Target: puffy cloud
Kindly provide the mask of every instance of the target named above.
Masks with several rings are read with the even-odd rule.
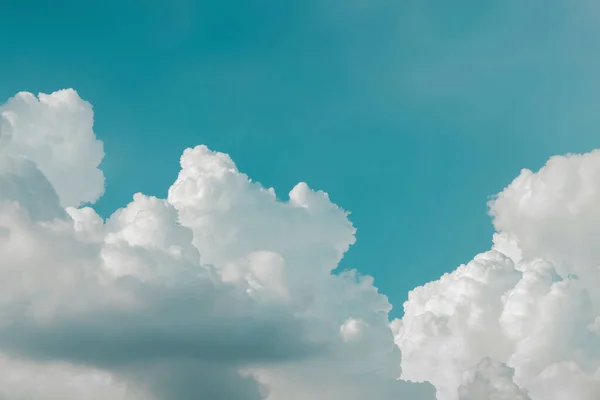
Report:
[[[554,157],[537,173],[525,170],[503,191],[490,202],[490,210],[496,230],[493,249],[477,256],[474,260],[435,281],[413,290],[404,306],[405,314],[403,318],[392,323],[397,344],[402,351],[402,376],[408,380],[429,381],[436,386],[439,400],[475,399],[590,400],[600,398],[600,338],[599,333],[600,299],[597,288],[600,283],[600,252],[597,244],[600,229],[600,151],[585,154]]]
[[[490,400],[531,400],[529,396],[513,382],[514,371],[510,368],[498,362],[486,358],[479,363],[474,371],[470,371],[464,376],[465,384],[459,387],[458,392],[459,400],[479,400],[483,399]]]
[[[388,324],[389,303],[369,278],[354,271],[335,272],[339,262],[356,237],[346,211],[331,202],[327,194],[300,182],[285,200],[240,172],[228,156],[200,146],[183,151],[180,173],[164,200],[139,194],[105,221],[84,203],[92,202],[103,193],[102,144],[94,136],[92,108],[71,89],[47,95],[20,93],[0,108],[0,399],[109,398],[128,400],[195,399],[302,400],[309,398],[356,400],[365,398],[427,400],[442,400],[593,400],[600,396],[600,261],[597,243],[600,232],[600,152],[554,157],[537,173],[526,170],[489,203],[496,231],[491,250],[476,256],[472,261],[410,293],[403,318]]]
[[[40,93],[37,97],[30,93],[20,92],[0,107],[0,154],[24,156],[31,160],[48,179],[57,193],[63,206],[77,206],[83,203],[96,201],[104,190],[104,176],[98,167],[104,155],[102,142],[96,139],[93,129],[93,113],[91,105],[80,98],[73,89],[57,91],[49,95]]]
[[[78,206],[96,199],[103,190],[103,176],[98,169],[103,149],[92,132],[92,109],[73,90],[44,95],[19,94],[2,107],[0,175],[0,397],[8,399],[72,398],[159,399],[249,399],[288,400],[312,398],[355,400],[366,398],[432,400],[436,393],[430,385],[398,381],[400,358],[388,321],[389,302],[373,285],[373,280],[354,271],[332,273],[355,238],[355,230],[344,210],[332,203],[326,193],[312,190],[304,182],[294,187],[286,201],[242,174],[228,156],[200,146],[185,151],[181,159],[181,171],[166,200],[136,193],[132,201],[105,221],[91,208]]]

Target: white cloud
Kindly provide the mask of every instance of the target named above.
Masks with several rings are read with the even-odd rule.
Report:
[[[97,198],[103,192],[102,146],[93,133],[91,106],[70,90],[47,95],[18,94],[0,109],[0,399],[103,398],[151,400],[203,398],[265,400],[435,399],[431,385],[402,382],[398,378],[434,384],[438,400],[594,400],[600,397],[600,276],[600,207],[600,152],[554,157],[537,173],[525,170],[489,204],[496,231],[491,249],[450,273],[410,292],[403,319],[388,323],[389,302],[373,285],[373,279],[353,271],[332,273],[355,239],[355,231],[345,211],[331,202],[327,194],[300,182],[283,202],[273,192],[243,175],[228,156],[201,146],[183,151],[180,173],[165,200],[140,194],[104,222],[91,207],[76,208]]]
[[[526,392],[521,389],[514,383],[513,378],[514,373],[512,369],[496,361],[486,358],[479,363],[475,369],[465,374],[464,378],[465,384],[459,387],[458,392],[459,400],[531,400]]]
[[[438,390],[438,400],[472,399],[591,400],[600,398],[600,339],[595,328],[600,314],[600,298],[597,288],[600,283],[600,253],[598,243],[600,231],[600,152],[554,157],[537,173],[525,170],[489,204],[497,232],[494,238],[494,248],[439,279],[413,290],[405,307],[405,317],[392,323],[397,343],[403,354],[402,365],[405,379],[431,381]]]
[[[272,189],[266,189],[238,171],[230,157],[201,146],[183,152],[179,177],[170,189],[167,200],[136,194],[131,202],[104,221],[90,208],[73,208],[95,199],[103,192],[103,175],[97,167],[102,159],[102,147],[93,134],[91,107],[72,90],[44,95],[19,94],[0,109],[0,356],[0,397],[8,399],[74,398],[157,399],[234,399],[303,400],[309,398],[350,400],[368,398],[430,400],[436,396],[430,386],[399,381],[400,351],[395,347],[387,316],[390,307],[386,297],[377,292],[372,279],[351,271],[335,275],[331,273],[354,240],[355,231],[345,211],[331,202],[326,193],[314,191],[302,182],[290,192],[288,201],[279,201]]]
[[[93,113],[91,105],[80,98],[74,90],[69,89],[56,92],[50,95],[41,94],[37,97],[30,93],[20,92],[0,107],[0,155],[24,156],[33,161],[50,182],[56,191],[63,206],[77,206],[83,203],[95,201],[104,192],[104,176],[98,167],[104,155],[102,142],[96,139],[93,129]]]

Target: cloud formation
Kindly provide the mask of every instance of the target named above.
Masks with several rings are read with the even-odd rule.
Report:
[[[435,386],[439,400],[496,399],[559,400],[575,399],[588,400],[600,398],[600,297],[597,289],[600,282],[600,207],[600,151],[584,154],[552,157],[539,172],[525,170],[503,191],[490,202],[490,210],[496,230],[493,248],[438,280],[412,290],[404,306],[405,314],[403,318],[392,323],[396,342],[402,351],[402,376],[406,379],[432,382]]]
[[[92,108],[73,89],[47,95],[18,94],[0,107],[0,399],[78,399],[157,400],[168,399],[303,400],[311,398],[330,400],[388,399],[393,400],[596,400],[600,395],[600,261],[600,152],[554,157],[538,172],[525,170],[488,204],[496,231],[491,249],[439,279],[410,291],[403,318],[388,322],[389,302],[373,284],[373,279],[353,271],[336,271],[339,262],[356,238],[347,212],[330,201],[328,195],[300,182],[285,200],[240,172],[228,155],[200,146],[183,151],[180,173],[164,200],[139,193],[105,221],[87,204],[95,201],[104,191],[104,178],[99,166],[103,156],[102,143],[94,136]]]
[[[201,146],[185,150],[181,158],[181,171],[166,200],[139,194],[105,221],[85,204],[96,200],[104,191],[104,178],[99,166],[103,156],[102,143],[93,135],[93,109],[73,89],[46,95],[18,94],[0,108],[0,399],[187,399],[346,400],[370,398],[434,400],[436,391],[429,385],[399,381],[401,357],[388,322],[389,302],[373,285],[373,279],[353,271],[333,273],[344,254],[355,241],[355,230],[344,210],[332,203],[327,194],[299,183],[284,201],[240,172],[228,156]]]

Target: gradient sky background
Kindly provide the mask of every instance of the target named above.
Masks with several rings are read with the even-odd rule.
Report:
[[[287,192],[300,180],[329,193],[333,201],[351,211],[359,239],[341,265],[375,276],[376,284],[389,297],[398,316],[409,289],[436,278],[489,247],[492,228],[485,205],[490,196],[502,190],[524,167],[537,169],[553,154],[586,151],[600,146],[600,8],[595,1],[377,0],[228,0],[212,1],[172,0],[68,1],[0,0],[0,97],[3,101],[19,91],[48,92],[71,86],[95,106],[97,135],[105,142],[107,191],[95,207],[104,217],[128,202],[137,191],[163,197],[179,171],[178,159],[185,147],[201,144],[230,154],[241,170],[287,199]]]

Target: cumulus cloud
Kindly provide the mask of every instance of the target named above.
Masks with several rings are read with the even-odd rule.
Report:
[[[554,157],[538,172],[525,170],[503,191],[490,202],[490,210],[496,230],[493,248],[435,281],[413,290],[404,306],[405,314],[403,318],[392,323],[397,344],[402,351],[402,376],[409,380],[428,381],[436,385],[438,400],[460,400],[473,399],[592,400],[600,397],[600,297],[597,289],[600,282],[600,206],[600,151],[592,153]]]
[[[458,394],[459,400],[531,400],[529,396],[513,382],[514,371],[505,365],[485,357],[477,366],[474,370],[465,374],[464,378],[465,384],[461,385],[458,390]]]
[[[347,249],[355,242],[355,231],[345,211],[330,201],[328,195],[300,182],[283,202],[273,192],[243,175],[228,156],[201,146],[185,150],[181,158],[181,171],[166,200],[139,194],[105,221],[91,208],[81,206],[97,199],[103,192],[104,178],[98,167],[103,157],[102,144],[94,136],[92,107],[74,91],[68,90],[46,95],[18,94],[0,108],[0,399],[178,399],[356,400],[365,398],[431,400],[436,396],[432,385],[399,381],[401,357],[388,322],[389,303],[373,284],[373,279],[353,271],[333,273]]]
[[[104,176],[98,167],[104,155],[102,142],[96,139],[93,129],[93,113],[91,104],[81,99],[73,89],[57,91],[51,95],[41,94],[37,97],[30,93],[20,92],[0,107],[0,155],[23,156],[31,160],[46,177],[58,195],[62,206],[78,206],[83,203],[94,202],[104,192]]]
[[[0,399],[191,399],[304,400],[310,398],[333,400],[374,399],[449,400],[596,400],[600,395],[600,283],[600,152],[554,157],[538,172],[525,170],[489,203],[495,229],[492,248],[437,280],[410,291],[403,318],[388,322],[390,304],[374,285],[373,279],[353,271],[336,271],[339,262],[356,238],[348,213],[332,202],[326,194],[300,182],[285,200],[239,171],[228,155],[200,146],[183,151],[181,170],[164,200],[139,193],[105,220],[87,205],[103,194],[102,145],[94,136],[92,107],[70,89],[47,95],[19,94],[0,107]]]

